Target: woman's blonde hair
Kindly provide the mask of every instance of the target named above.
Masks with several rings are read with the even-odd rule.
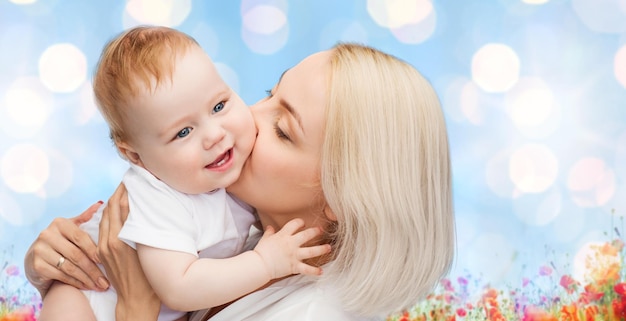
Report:
[[[111,139],[116,143],[128,139],[123,128],[124,112],[130,100],[138,94],[142,89],[153,90],[165,79],[169,79],[172,75],[177,55],[182,55],[193,46],[200,46],[193,38],[182,32],[167,27],[155,26],[138,26],[124,31],[105,45],[100,57],[93,80],[93,86],[96,103],[99,109],[109,126]]]
[[[384,315],[410,307],[426,296],[449,270],[454,256],[455,236],[449,151],[445,122],[438,98],[430,83],[412,66],[392,56],[368,47],[352,44],[339,44],[332,51],[326,124],[321,163],[321,183],[328,205],[337,218],[335,260],[325,273],[327,281],[332,282],[347,309],[365,315],[373,316]]]

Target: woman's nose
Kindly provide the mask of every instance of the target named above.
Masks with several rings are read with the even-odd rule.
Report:
[[[223,127],[219,126],[208,126],[208,129],[204,131],[202,139],[203,148],[206,150],[210,149],[217,144],[226,136],[226,132]]]

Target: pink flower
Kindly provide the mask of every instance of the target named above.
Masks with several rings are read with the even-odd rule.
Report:
[[[539,270],[539,274],[542,276],[548,276],[552,274],[552,268],[549,267],[549,266],[543,265],[545,266],[541,266]]]
[[[568,294],[572,294],[576,289],[578,282],[568,275],[563,275],[560,280],[559,284],[566,290]]]
[[[467,311],[466,310],[462,308],[458,308],[456,311],[456,314],[460,317],[465,317],[467,315]]]
[[[10,276],[15,276],[19,275],[20,272],[18,267],[15,265],[9,265],[5,270],[6,274]]]
[[[525,276],[522,280],[522,287],[526,287],[530,282],[530,279],[526,277]]]
[[[449,279],[445,278],[441,280],[441,283],[446,291],[454,291],[454,287],[452,285],[451,281]]]

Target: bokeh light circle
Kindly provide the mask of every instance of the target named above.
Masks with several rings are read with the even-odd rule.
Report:
[[[594,31],[608,33],[621,33],[626,32],[626,2],[622,0],[572,0],[571,2],[575,12],[583,23],[590,29]]]
[[[19,144],[13,146],[7,150],[0,160],[0,173],[2,178],[7,186],[14,191],[20,193],[34,193],[40,190],[49,178],[50,170],[48,155],[40,148],[31,144]]]
[[[555,156],[551,150],[545,146],[537,144],[528,144],[519,148],[512,153],[509,164],[509,175],[512,181],[521,192],[528,193],[541,193],[550,187],[554,182],[558,173],[558,162]]]
[[[597,280],[598,278],[605,277],[606,269],[612,265],[621,266],[621,256],[618,252],[615,256],[609,252],[601,250],[602,246],[606,243],[592,241],[584,244],[577,252],[574,257],[573,270],[572,277],[576,280],[584,284],[588,283],[591,280]],[[605,275],[595,275],[595,277],[590,274],[601,272]]]
[[[1,122],[3,127],[9,135],[21,138],[33,136],[37,134],[47,121],[52,111],[52,107],[54,102],[51,94],[43,85],[38,78],[32,77],[16,78],[7,89],[3,100],[6,116]]]
[[[615,55],[614,60],[614,74],[618,82],[626,89],[626,44],[619,49]]]
[[[39,60],[39,76],[43,84],[52,92],[65,93],[73,92],[84,83],[87,77],[87,59],[81,50],[72,44],[66,43],[61,43],[50,46],[44,51]]]
[[[487,92],[504,92],[513,87],[518,80],[520,71],[520,61],[515,51],[505,44],[490,43],[480,48],[473,56],[471,64],[472,80],[482,89]]]
[[[561,112],[551,88],[540,78],[528,77],[524,77],[519,79],[515,86],[506,93],[504,104],[507,112],[516,127],[525,135],[532,138],[544,138],[551,134],[559,127],[561,118]]]
[[[129,0],[126,5],[124,20],[124,26],[128,28],[138,24],[144,24],[157,25],[171,27],[177,27],[185,21],[192,9],[192,4],[191,0]]]
[[[508,174],[509,172],[509,162],[513,151],[510,149],[505,149],[498,152],[487,161],[485,172],[486,177],[485,180],[487,185],[492,192],[502,198],[513,198],[517,196],[517,189],[515,185]]]
[[[539,5],[547,3],[550,0],[523,0],[521,1],[527,4],[535,5]]]
[[[275,6],[265,5],[259,5],[252,8],[242,16],[243,27],[252,32],[264,35],[269,35],[278,31],[287,24],[287,18],[285,12]]]
[[[59,151],[55,150],[51,150],[47,153],[50,168],[49,172],[49,176],[44,185],[42,193],[39,197],[47,198],[58,197],[64,194],[69,189],[73,182],[74,176],[74,170],[72,162],[66,155]]]
[[[603,205],[611,199],[615,193],[616,185],[615,175],[612,169],[607,166],[603,160],[593,157],[588,157],[579,160],[570,168],[567,179],[567,186],[569,190],[573,201],[578,205],[582,207],[597,207]]]
[[[557,190],[551,190],[545,193],[533,194],[524,194],[518,197],[513,200],[513,211],[518,218],[527,225],[532,226],[544,226],[550,223],[561,213],[562,201],[561,193]]]
[[[367,0],[367,11],[374,21],[379,25],[387,28],[394,29],[409,25],[414,25],[424,20],[433,13],[434,9],[431,1],[427,0]]]
[[[20,5],[26,5],[35,3],[38,0],[8,0],[11,2]]]
[[[260,54],[272,54],[283,48],[287,42],[289,34],[289,25],[286,14],[284,9],[277,6],[266,4],[256,5],[245,9],[242,3],[242,21],[243,25],[242,32],[242,38],[251,51]]]
[[[423,42],[430,38],[433,35],[436,28],[437,21],[435,12],[434,10],[430,10],[428,15],[424,19],[420,19],[418,22],[406,24],[395,28],[391,28],[391,31],[395,38],[399,40],[400,42],[408,44],[418,44]]]

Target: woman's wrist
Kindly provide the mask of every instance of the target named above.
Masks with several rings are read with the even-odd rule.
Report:
[[[161,303],[156,294],[152,293],[153,294],[143,299],[135,298],[124,299],[124,298],[118,296],[118,301],[116,305],[116,321],[128,321],[132,320],[145,321],[152,321],[157,320],[160,311]]]

